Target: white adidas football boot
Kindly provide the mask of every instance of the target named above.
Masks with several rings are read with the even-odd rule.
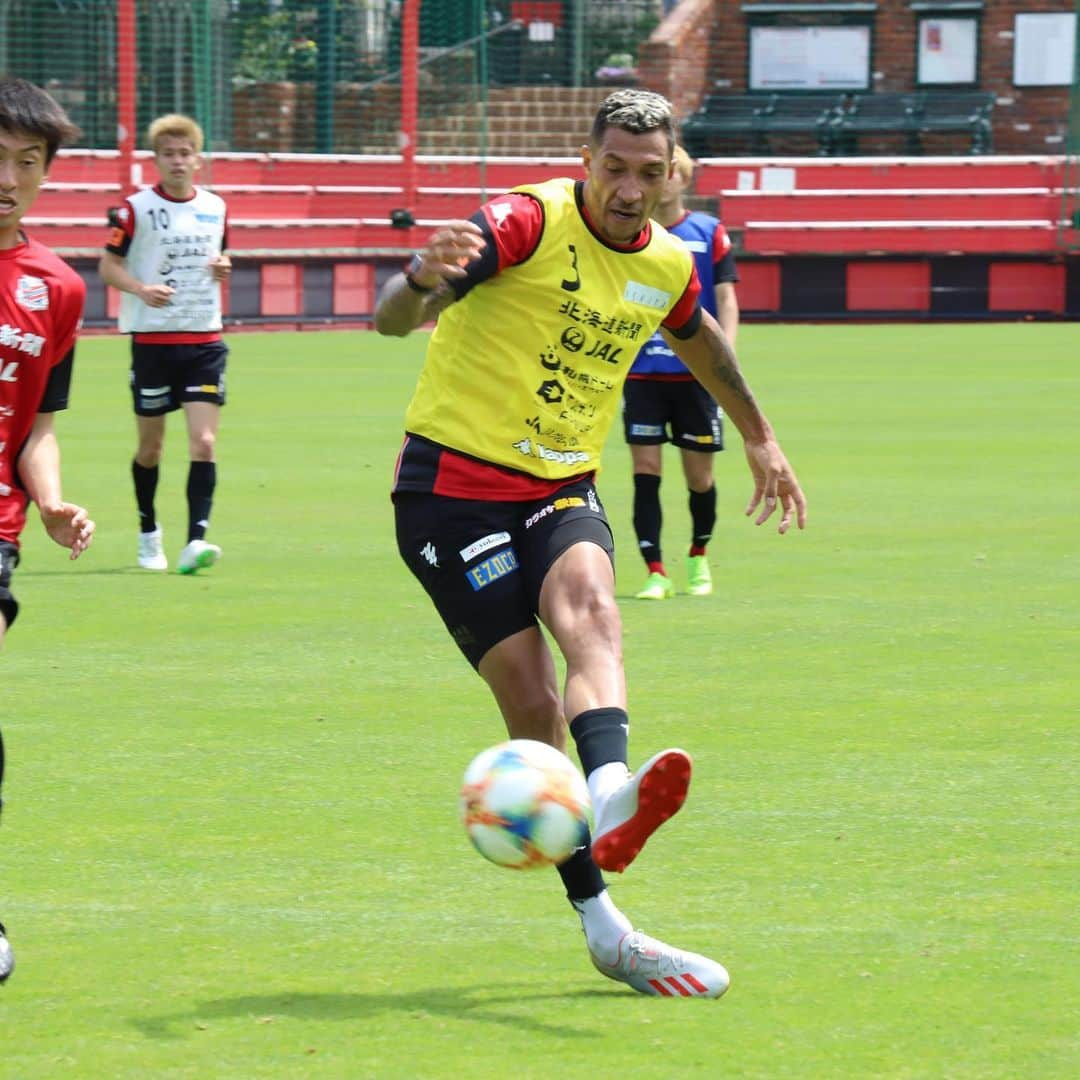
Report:
[[[591,960],[597,970],[611,979],[625,983],[640,993],[652,996],[718,998],[728,989],[731,979],[723,966],[701,955],[678,950],[639,931],[631,931],[621,939],[615,959],[610,964],[590,951]]]

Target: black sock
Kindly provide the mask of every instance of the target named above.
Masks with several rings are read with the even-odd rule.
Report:
[[[696,548],[704,548],[711,539],[716,520],[716,505],[717,497],[715,484],[705,492],[699,492],[689,491],[689,506],[692,522],[692,545]]]
[[[159,476],[159,466],[145,467],[132,460],[132,474],[140,522],[140,531],[145,533],[154,531],[156,527],[156,520],[154,502]]]
[[[639,542],[639,549],[646,563],[662,562],[660,539],[662,520],[662,512],[659,494],[661,477],[649,474],[635,473],[633,478],[634,482],[633,513],[633,526]]]
[[[190,461],[187,485],[187,496],[189,516],[188,541],[204,539],[209,520],[216,481],[216,462]]]
[[[582,901],[599,895],[606,887],[601,872],[591,857],[591,849],[589,845],[576,851],[557,868],[566,889],[568,898],[572,901]]]
[[[613,762],[627,763],[628,757],[628,715],[623,709],[612,707],[586,710],[571,721],[570,729],[586,779],[598,767]]]

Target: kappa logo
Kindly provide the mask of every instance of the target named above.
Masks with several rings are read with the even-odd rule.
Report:
[[[432,542],[428,541],[420,551],[420,555],[433,567],[438,568],[439,564],[436,550]]]
[[[40,278],[29,275],[22,275],[16,285],[15,299],[20,306],[29,311],[42,311],[49,309],[49,295],[47,283]]]

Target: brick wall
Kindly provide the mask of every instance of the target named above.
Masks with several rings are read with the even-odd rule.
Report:
[[[711,33],[715,12],[715,0],[684,0],[663,21],[647,42],[639,50],[638,64],[640,81],[646,86],[666,96],[674,105],[679,116],[685,115],[694,110],[711,87],[710,70]]]
[[[993,117],[995,153],[1039,154],[1064,152],[1063,138],[1068,126],[1069,88],[1017,88],[1012,85],[1014,16],[1021,13],[1074,12],[1075,0],[985,0],[980,16],[978,88],[994,92],[998,98]],[[873,26],[872,49],[872,86],[879,91],[910,91],[916,89],[917,33],[919,12],[912,10],[911,0],[878,0]],[[746,91],[748,78],[748,44],[747,15],[741,10],[745,0],[713,0],[706,90]],[[680,116],[688,113],[678,92],[684,80],[692,87],[697,86],[697,59],[684,61],[686,76],[679,70],[665,75],[650,67],[643,71],[645,85],[678,98]],[[926,140],[925,152],[957,152],[957,138],[941,137],[940,147],[931,139]],[[863,144],[864,151],[899,152],[899,147],[879,139],[880,145]],[[685,0],[677,9],[697,7],[696,0]],[[675,63],[682,61],[676,49],[673,53]],[[953,11],[952,15],[966,15],[967,11]]]

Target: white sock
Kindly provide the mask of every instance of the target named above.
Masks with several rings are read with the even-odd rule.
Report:
[[[611,795],[625,784],[632,775],[624,762],[611,762],[597,768],[590,773],[587,780],[592,805],[594,822],[598,821],[604,806]]]
[[[623,913],[616,907],[605,889],[596,896],[585,900],[576,900],[572,902],[574,909],[578,912],[590,951],[604,962],[613,963],[618,956],[619,943],[624,936],[632,931],[632,925]]]

